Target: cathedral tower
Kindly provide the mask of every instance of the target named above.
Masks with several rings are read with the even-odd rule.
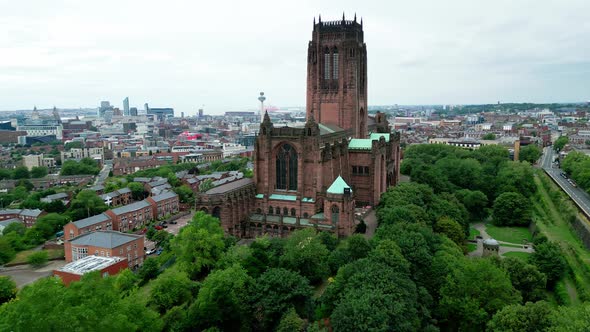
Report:
[[[364,42],[362,20],[358,24],[355,15],[354,20],[345,20],[344,14],[342,20],[322,22],[320,16],[318,24],[314,21],[312,38],[308,46],[307,87],[307,98],[306,103],[307,117],[313,116],[318,123],[335,125],[350,131],[350,135],[355,138],[367,138],[367,61],[366,46]]]

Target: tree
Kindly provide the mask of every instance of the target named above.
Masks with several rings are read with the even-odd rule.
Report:
[[[33,167],[31,170],[30,174],[32,178],[41,178],[45,177],[48,173],[48,171],[47,167],[40,166],[42,167]]]
[[[150,280],[157,277],[159,273],[159,265],[157,259],[153,258],[147,258],[149,259],[145,259],[143,264],[139,271],[138,275],[141,281],[141,285],[146,283]]]
[[[71,203],[70,209],[69,213],[73,220],[77,220],[85,218],[96,215],[108,210],[108,206],[104,203],[103,199],[98,196],[94,191],[88,190],[82,190]]]
[[[179,195],[179,199],[181,203],[194,203],[194,194],[190,187],[186,185],[182,185],[174,189],[174,192]]]
[[[326,258],[329,254],[328,250],[323,244],[313,229],[304,229],[293,232],[286,241],[283,254],[280,258],[281,266],[298,272],[309,279],[313,283],[319,282],[328,275],[329,271],[326,262]]]
[[[14,259],[16,254],[13,248],[8,241],[4,237],[0,237],[0,264],[2,265],[7,263]]]
[[[462,246],[465,240],[465,233],[462,226],[458,223],[452,219],[447,217],[443,217],[434,225],[434,231],[445,235],[459,246]]]
[[[540,272],[544,273],[547,277],[547,281],[549,285],[554,285],[565,273],[567,265],[560,247],[557,243],[548,241],[535,246],[535,252],[531,255],[530,262],[538,268]]]
[[[527,226],[531,220],[531,204],[529,200],[521,194],[514,192],[506,192],[498,196],[494,202],[493,209],[493,224],[500,226]]]
[[[21,166],[16,168],[15,168],[13,172],[13,179],[29,179],[30,177],[30,173],[27,167],[25,166]]]
[[[211,179],[206,179],[199,184],[199,192],[203,192],[203,193],[214,187],[213,180]]]
[[[48,260],[48,255],[46,251],[36,251],[28,256],[27,259],[27,263],[36,268],[40,267],[46,264]]]
[[[71,150],[73,148],[83,148],[84,146],[83,142],[77,141],[71,141],[73,142],[69,142],[64,145],[64,150],[67,151]]]
[[[587,302],[581,305],[569,307],[562,306],[555,310],[551,316],[553,326],[548,330],[553,332],[570,331],[588,331],[590,328],[590,306]]]
[[[248,309],[248,304],[247,300],[248,290],[252,285],[252,280],[240,265],[235,265],[227,269],[221,270],[216,270],[206,277],[202,284],[201,288],[195,301],[189,309],[189,315],[196,324],[199,329],[203,329],[211,327],[216,327],[224,331],[237,331],[244,327],[249,326],[249,321],[251,314]]]
[[[535,332],[540,331],[547,331],[552,325],[552,321],[551,316],[554,311],[550,304],[544,301],[534,302],[527,302],[524,306],[519,304],[510,305],[503,308],[494,315],[491,321],[487,323],[488,330],[493,331]]]
[[[179,234],[171,241],[171,247],[177,258],[177,261],[182,270],[188,273],[189,277],[193,280],[204,274],[207,274],[221,256],[225,247],[223,239],[223,232],[218,219],[210,216],[201,212],[197,212],[194,217],[192,222],[180,230]]]
[[[79,161],[80,162],[72,160],[67,160],[62,163],[61,175],[82,175],[86,174],[91,175],[96,175],[100,172],[100,168],[98,166],[97,162],[90,158],[84,158]]]
[[[253,311],[252,314],[256,322],[256,329],[265,330],[273,330],[279,322],[281,318],[291,307],[300,315],[305,314],[305,307],[309,304],[312,294],[312,290],[307,279],[296,272],[280,268],[271,268],[261,275],[254,284],[249,296]]]
[[[123,294],[127,294],[131,293],[135,289],[139,280],[139,276],[128,269],[124,269],[124,270],[120,272],[116,275],[115,286],[117,290]]]
[[[481,191],[477,190],[474,191],[466,189],[455,191],[455,195],[459,201],[463,204],[469,213],[472,220],[478,221],[483,219],[487,216],[486,209],[485,209],[488,205],[488,199],[486,195]]]
[[[54,201],[44,204],[43,208],[46,212],[51,213],[64,213],[67,209],[62,200],[55,200]]]
[[[303,331],[304,322],[293,308],[289,309],[283,316],[277,328],[276,332],[299,332]]]
[[[532,164],[535,164],[542,154],[542,150],[535,144],[531,144],[522,148],[519,155],[519,160],[522,161],[526,161]]]
[[[496,135],[493,133],[488,133],[482,136],[482,140],[494,140],[496,139]]]
[[[508,257],[501,260],[501,266],[508,274],[515,289],[521,292],[524,302],[532,301],[532,302],[545,299],[545,292],[547,280],[546,276],[538,270],[536,266],[527,263],[520,259],[511,257]]]
[[[564,147],[569,141],[569,138],[566,136],[561,136],[554,142],[553,147],[555,150],[556,151],[561,151]]]
[[[449,325],[458,325],[461,329],[470,330],[483,330],[487,321],[499,310],[507,305],[520,303],[521,299],[519,292],[514,289],[506,273],[486,259],[464,259],[461,265],[454,269],[446,278],[441,290],[441,297],[439,307],[439,317],[444,317]]]
[[[191,297],[192,282],[184,272],[169,271],[159,276],[152,284],[150,295],[149,303],[154,306],[160,313],[164,313],[168,310],[175,306],[180,305],[188,301]]]
[[[15,232],[20,235],[24,235],[26,228],[22,222],[15,222],[6,226],[3,230],[3,235],[6,235],[11,232]]]
[[[12,299],[16,297],[17,291],[16,283],[9,277],[7,276],[0,276],[0,305],[11,300]]]
[[[497,188],[495,194],[497,196],[504,192],[510,192],[510,191],[519,193],[529,198],[537,190],[534,182],[534,176],[530,164],[521,162],[508,161],[501,165],[495,183]]]
[[[135,200],[143,200],[145,197],[144,191],[145,193],[144,187],[141,183],[135,182],[131,182],[126,186],[131,190],[132,198]]]

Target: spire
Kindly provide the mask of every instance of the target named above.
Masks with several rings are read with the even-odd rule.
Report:
[[[321,14],[319,14],[319,22],[321,26]]]
[[[264,118],[263,119],[263,123],[269,123],[271,122],[270,118],[268,114],[268,111],[265,110]]]
[[[360,24],[362,28],[363,25],[363,20],[361,16],[361,19]]]
[[[354,22],[356,22],[357,21],[356,14],[355,12],[354,17]]]
[[[344,22],[345,18],[345,14],[343,10],[343,14],[342,19]]]
[[[315,27],[316,22],[315,17],[314,15],[313,22],[313,26]]]

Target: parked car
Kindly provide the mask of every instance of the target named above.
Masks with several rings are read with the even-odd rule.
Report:
[[[163,251],[163,249],[162,248],[158,248],[156,252],[156,255],[160,255]]]
[[[158,225],[157,224],[154,228],[157,230],[161,230],[164,228],[162,226]]]
[[[169,224],[177,224],[177,221],[170,221]]]
[[[145,252],[146,255],[150,255],[154,253],[155,251],[155,249],[150,249]]]

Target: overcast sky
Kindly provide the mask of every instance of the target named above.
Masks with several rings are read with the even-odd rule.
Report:
[[[463,104],[467,103],[584,101],[590,98],[590,0],[521,0],[342,1],[214,1],[161,1],[0,0],[0,110],[58,107],[62,108],[95,107],[104,99],[121,108],[123,98],[129,96],[131,105],[141,109],[146,101],[153,107],[173,107],[190,115],[204,104],[206,113],[220,113],[226,110],[256,109],[258,92],[265,91],[270,104],[281,106],[305,106],[307,44],[311,37],[313,17],[321,13],[323,21],[341,19],[343,10],[348,18],[363,16],[368,55],[369,105],[398,104]]]

